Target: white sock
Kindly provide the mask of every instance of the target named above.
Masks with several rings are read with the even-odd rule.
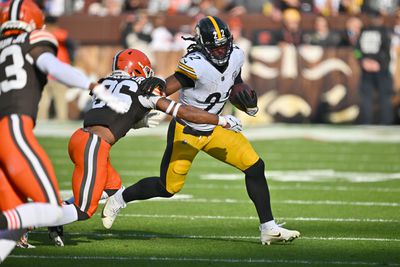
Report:
[[[28,203],[17,206],[15,209],[5,211],[2,213],[6,216],[9,229],[20,229],[36,227],[36,228],[50,225],[59,219],[62,215],[62,210],[60,206],[52,204],[46,203]]]
[[[0,263],[4,262],[4,261],[6,258],[11,252],[14,248],[17,242],[13,240],[0,239]]]
[[[274,220],[272,220],[267,222],[266,222],[260,225],[260,230],[271,230],[277,227],[278,227],[278,226]]]
[[[69,205],[63,205],[62,208],[62,213],[63,213],[61,218],[52,224],[46,226],[56,226],[68,224],[74,222],[78,220],[78,214],[75,205],[71,204]]]
[[[20,238],[26,231],[26,229],[18,229],[16,230],[1,230],[0,233],[0,263],[2,263],[11,252],[14,248],[17,242]]]
[[[107,199],[109,196],[105,191],[103,191],[100,199],[101,200]]]
[[[125,208],[127,204],[126,203],[123,198],[122,194],[125,188],[122,186],[114,195],[115,198],[119,204],[120,204],[121,208]]]

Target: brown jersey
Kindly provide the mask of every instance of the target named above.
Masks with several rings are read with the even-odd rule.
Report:
[[[115,76],[110,76],[99,81],[114,95],[123,100],[131,103],[130,108],[127,113],[119,114],[109,108],[105,103],[94,96],[91,110],[86,113],[84,119],[84,127],[99,125],[104,126],[110,129],[116,139],[117,140],[126,135],[126,134],[133,126],[137,122],[143,118],[151,109],[142,106],[138,98],[140,89],[139,89],[145,78],[141,77]]]
[[[12,36],[0,38],[0,118],[12,114],[29,115],[35,122],[38,108],[38,104],[40,100],[43,88],[47,81],[47,74],[43,73],[36,67],[34,58],[29,54],[34,47],[41,46],[50,46],[56,55],[58,47],[57,41],[53,35],[43,30],[36,30],[29,33],[24,33]]]

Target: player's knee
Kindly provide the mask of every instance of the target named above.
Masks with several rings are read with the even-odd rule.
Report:
[[[265,167],[265,163],[264,162],[260,157],[259,160],[251,166],[245,170],[244,171],[245,174],[249,176],[254,176],[258,177],[260,176],[264,176]]]
[[[191,162],[186,160],[180,160],[174,163],[172,170],[172,173],[168,173],[167,175],[166,182],[167,180],[166,189],[171,195],[178,193],[183,187],[185,178],[191,165]],[[173,178],[169,177],[167,177],[171,175],[173,176]],[[169,181],[173,180],[172,181],[174,182],[167,182]]]

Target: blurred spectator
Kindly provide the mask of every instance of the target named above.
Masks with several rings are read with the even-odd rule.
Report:
[[[273,5],[272,18],[278,21],[282,19],[283,14],[286,10],[293,9],[297,10],[302,13],[309,13],[314,12],[314,1],[312,0],[273,0]]]
[[[141,50],[145,53],[150,57],[150,52],[148,46],[152,39],[151,35],[153,30],[153,26],[149,19],[149,17],[146,10],[141,10],[137,16],[133,15],[126,17],[126,24],[121,33],[121,45],[125,48],[133,48]]]
[[[165,25],[165,21],[166,17],[164,15],[160,15],[155,17],[154,24],[154,29],[151,36],[152,38],[150,45],[151,50],[154,57],[155,69],[156,75],[163,77],[167,77],[168,75],[172,73],[175,68],[175,64],[171,64],[169,60],[169,53],[173,48],[174,38],[171,32],[167,29]]]
[[[283,26],[281,30],[274,32],[273,37],[271,44],[292,44],[296,46],[302,43],[302,37],[303,33],[301,27],[301,16],[298,10],[294,9],[287,9],[283,12],[282,23],[283,21]]]
[[[400,10],[397,10],[395,16],[395,23],[392,34],[392,43],[391,41],[393,58],[394,88],[395,95],[393,98],[393,102],[395,109],[395,119],[397,124],[400,124]]]
[[[254,0],[250,1],[244,0],[230,0],[225,7],[225,11],[227,11],[235,15],[239,15],[247,13],[264,13],[264,9],[266,9],[270,6],[272,6],[272,4],[270,0]]]
[[[250,66],[248,58],[252,44],[251,41],[243,36],[243,25],[241,20],[237,17],[233,18],[231,18],[228,22],[229,27],[232,34],[234,43],[244,51],[246,56],[244,64],[242,68],[241,76],[244,81],[249,81],[250,75]]]
[[[363,3],[364,0],[341,0],[339,6],[339,13],[341,13],[351,15],[356,15],[360,13],[361,11],[361,7]]]
[[[304,34],[303,38],[303,42],[307,44],[313,45],[317,45],[326,47],[331,46],[337,46],[340,42],[340,35],[336,32],[330,30],[327,19],[325,17],[321,16],[317,16],[315,19],[314,24],[314,31],[310,33]]]
[[[123,12],[127,12],[134,13],[142,9],[148,8],[147,7],[147,1],[141,0],[125,0],[123,5],[122,10]]]
[[[385,125],[393,124],[393,113],[391,101],[391,97],[393,93],[393,87],[392,76],[389,70],[390,54],[390,35],[386,28],[383,27],[383,17],[377,12],[371,14],[371,25],[363,28],[360,35],[359,41],[357,44],[357,57],[359,58],[361,66],[360,94],[361,98],[360,122],[363,124],[370,124],[375,123],[374,112],[374,92],[377,91],[379,99],[379,114],[378,123]]]
[[[49,1],[45,1],[45,9],[47,14],[51,16],[58,16],[56,17],[63,15],[65,12],[65,4],[66,6],[65,0],[53,0]]]
[[[41,100],[39,104],[38,119],[48,119],[50,114],[50,108],[52,101],[54,104],[55,118],[60,120],[64,120],[68,119],[68,105],[66,99],[66,94],[68,87],[49,76],[48,78],[48,82],[44,88]],[[75,46],[73,42],[70,38],[67,31],[61,28],[57,24],[57,17],[48,16],[45,20],[46,26],[46,30],[52,33],[56,38],[59,44],[58,48],[57,57],[59,59],[65,63],[70,64],[74,61],[74,56]]]
[[[351,17],[347,19],[346,24],[346,28],[343,34],[341,39],[340,46],[350,46],[355,47],[357,43],[363,26],[363,22],[357,17]]]
[[[381,1],[373,0],[364,0],[362,6],[361,10],[365,13],[374,15],[373,14],[373,13],[377,12],[384,16],[389,15],[393,15],[398,8],[399,6],[399,0],[379,0]]]
[[[103,0],[100,2],[95,2],[91,3],[88,9],[88,13],[91,15],[104,16],[117,16],[121,14],[122,10],[122,0]]]

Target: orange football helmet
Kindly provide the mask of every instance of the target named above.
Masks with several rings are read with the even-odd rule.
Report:
[[[44,16],[41,10],[34,1],[30,0],[13,0],[8,2],[1,8],[0,21],[0,30],[1,34],[5,36],[19,34],[22,32],[30,32],[36,29],[42,28],[44,24]]]
[[[147,78],[153,76],[154,74],[149,58],[142,52],[136,49],[126,49],[117,53],[114,57],[113,62],[112,71],[119,71],[117,70],[123,71],[127,73],[131,76],[139,76]]]

